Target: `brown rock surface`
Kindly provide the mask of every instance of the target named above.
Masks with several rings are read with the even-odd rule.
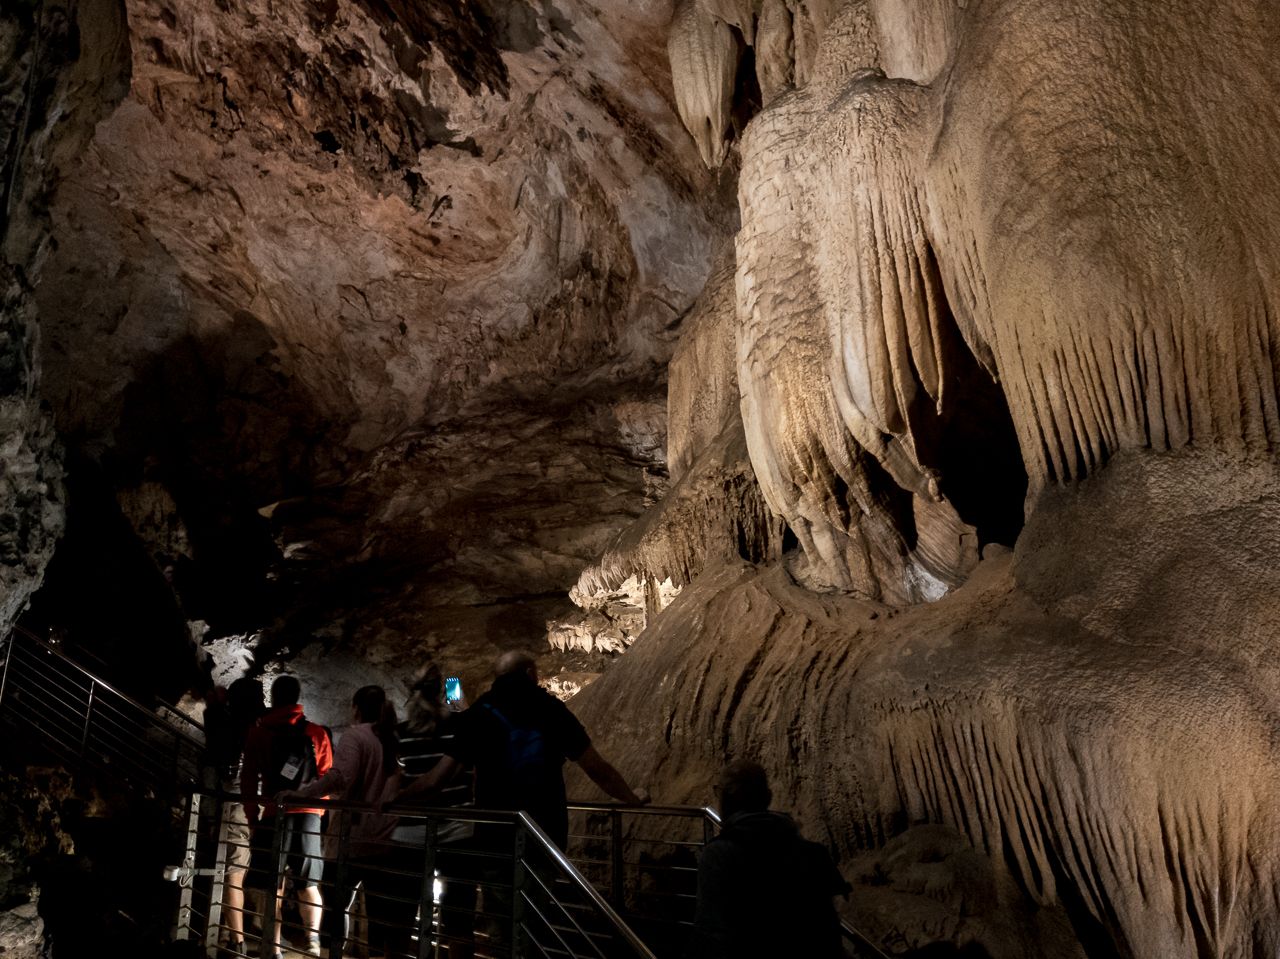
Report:
[[[674,326],[705,282],[713,244],[723,243],[727,206],[676,119],[661,32],[671,11],[661,2],[624,9],[577,0],[551,5],[369,2],[220,4],[135,0],[126,4],[133,75],[128,97],[99,125],[91,145],[61,179],[50,213],[58,242],[41,285],[43,396],[108,515],[72,523],[66,554],[88,557],[104,526],[132,529],[155,562],[151,594],[165,573],[178,616],[209,622],[215,634],[270,629],[277,645],[359,633],[372,620],[381,642],[415,642],[469,607],[529,599],[552,619],[572,612],[563,595],[614,534],[665,487],[662,393]],[[38,618],[53,621],[84,574],[59,570]],[[496,646],[473,633],[477,669]]]
[[[968,582],[938,603],[901,609],[802,589],[779,567],[724,566],[702,573],[636,642],[626,657],[574,700],[574,707],[630,780],[656,784],[660,801],[706,803],[716,772],[729,756],[759,757],[771,770],[779,806],[795,810],[814,838],[831,842],[847,860],[916,823],[947,823],[1007,868],[1038,905],[1064,909],[1088,954],[1158,958],[1265,955],[1280,943],[1272,902],[1280,859],[1280,768],[1273,745],[1279,676],[1275,664],[1277,566],[1257,561],[1280,547],[1280,476],[1273,461],[1194,455],[1125,455],[1077,490],[1053,491],[1041,499],[1014,554],[981,562]],[[890,935],[893,920],[874,916],[875,899],[853,900],[850,914],[861,925]],[[993,932],[996,955],[1049,955],[1050,942],[1030,947]]]
[[[128,69],[122,10],[113,0],[10,4],[0,14],[0,259],[0,631],[6,633],[40,582],[63,524],[63,494],[60,456],[47,409],[41,406],[40,332],[35,297],[51,249],[48,194],[58,175],[68,167],[86,143],[99,116],[123,95]]]
[[[543,654],[607,753],[664,801],[702,801],[727,755],[757,756],[771,768],[780,798],[870,886],[850,913],[894,952],[938,941],[975,942],[995,956],[1256,957],[1280,951],[1280,758],[1276,751],[1280,472],[1276,471],[1280,218],[1280,17],[1266,0],[1126,5],[1092,0],[682,0],[678,3],[214,0],[52,3],[0,13],[0,104],[34,103],[36,122],[0,120],[6,154],[0,390],[0,625],[6,625],[39,580],[61,521],[60,478],[43,397],[69,450],[70,525],[33,612],[52,625],[76,606],[118,664],[139,658],[176,677],[191,620],[239,661],[254,643],[305,676],[317,719],[340,719],[358,682],[399,683],[429,654],[478,692],[493,652],[550,636],[567,653]],[[65,59],[45,62],[32,99],[30,38],[42,31]]]

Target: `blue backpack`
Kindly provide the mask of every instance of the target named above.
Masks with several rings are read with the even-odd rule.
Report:
[[[535,798],[541,798],[545,789],[553,784],[559,772],[559,763],[554,763],[543,732],[538,729],[515,726],[492,704],[484,703],[483,707],[501,722],[507,733],[506,770],[515,799],[526,801]]]

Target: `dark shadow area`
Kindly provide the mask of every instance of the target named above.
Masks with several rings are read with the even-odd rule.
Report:
[[[146,702],[154,694],[173,701],[196,683],[198,654],[187,623],[203,619],[213,636],[256,631],[271,623],[288,601],[276,574],[282,559],[262,508],[288,495],[305,496],[317,467],[316,448],[338,424],[324,423],[305,394],[279,370],[274,339],[258,319],[241,310],[220,335],[180,339],[141,368],[124,393],[119,423],[105,448],[101,437],[67,435],[68,529],[22,624],[38,635],[59,640],[120,689]]]
[[[46,572],[44,582],[18,624],[43,638],[50,638],[124,692],[145,701],[156,694],[173,701],[196,679],[196,656],[178,598],[122,514],[109,486],[95,465],[73,454],[68,457],[68,519],[66,531]]]
[[[931,257],[921,263],[925,283],[941,315],[940,359],[946,376],[941,412],[923,389],[917,390],[915,401],[908,414],[921,462],[939,473],[939,488],[964,522],[976,528],[980,547],[992,542],[1013,546],[1024,524],[1024,503],[1028,481],[1012,417],[1002,389],[979,363],[965,342],[947,303],[937,264]]]
[[[274,571],[281,559],[268,519],[259,511],[280,499],[307,495],[318,467],[316,449],[339,424],[327,423],[315,412],[312,400],[282,371],[274,352],[277,343],[261,321],[245,311],[237,311],[229,328],[215,336],[181,339],[144,368],[126,390],[115,445],[103,458],[103,479],[113,491],[128,490],[146,484],[163,488],[176,515],[161,518],[180,525],[186,546],[161,558],[187,619],[206,621],[214,635],[254,631],[278,613],[282,602]],[[145,533],[154,551],[166,531],[149,528]]]
[[[731,130],[725,132],[731,141],[740,138],[750,120],[763,108],[763,98],[757,76],[754,49],[746,43],[741,33],[735,28],[731,28],[738,51],[738,64],[735,76],[735,87],[732,98],[730,119]]]

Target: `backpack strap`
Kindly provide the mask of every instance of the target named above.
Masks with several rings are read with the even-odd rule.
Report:
[[[480,704],[499,720],[507,729],[510,734],[516,728],[496,707],[489,703]]]

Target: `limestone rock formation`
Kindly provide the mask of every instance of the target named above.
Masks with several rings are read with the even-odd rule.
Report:
[[[1258,956],[1276,948],[1280,933],[1271,904],[1277,880],[1280,772],[1273,747],[1277,678],[1273,660],[1276,568],[1256,560],[1279,547],[1280,476],[1274,463],[1186,453],[1155,456],[1129,453],[1075,491],[1055,491],[1041,500],[1014,553],[982,562],[968,582],[940,602],[903,608],[803,589],[780,567],[721,566],[703,573],[661,614],[621,661],[575,699],[574,706],[633,781],[655,783],[664,802],[707,802],[716,771],[729,755],[758,757],[771,768],[779,806],[794,810],[812,834],[851,858],[915,823],[945,823],[1005,865],[1040,908],[1063,908],[1087,954],[1150,957]],[[892,921],[875,919],[872,899],[849,905],[858,925],[892,932]],[[1221,611],[1211,613],[1172,594],[1207,596]],[[1022,955],[1053,955],[1047,940]]]
[[[10,4],[0,15],[0,257],[0,632],[7,632],[42,577],[63,522],[62,476],[58,450],[47,408],[42,407],[40,339],[34,296],[50,252],[47,196],[56,177],[80,152],[101,112],[123,95],[128,62],[121,9],[110,0]]]
[[[1044,915],[1060,910],[1086,955],[1148,957],[1262,956],[1276,950],[1277,793],[1274,551],[1280,475],[1274,458],[1280,181],[1275,170],[1280,78],[1266,52],[1280,40],[1280,19],[1268,4],[1246,0],[1216,9],[1009,0],[982,4],[872,1],[830,8],[813,57],[763,39],[767,5],[684,4],[668,41],[682,115],[708,164],[741,158],[733,336],[749,464],[771,509],[782,516],[805,554],[759,567],[710,561],[616,666],[575,700],[590,724],[616,723],[605,744],[632,745],[623,772],[658,785],[667,801],[706,801],[715,770],[730,756],[758,756],[772,769],[782,801],[851,862],[914,825],[946,823],[1009,874]],[[995,955],[1073,955],[1056,921],[972,938]],[[876,919],[871,896],[850,913],[890,941],[903,927]],[[701,436],[682,461],[715,447]]]
[[[734,343],[733,272],[726,262],[713,274],[702,295],[683,321],[680,342],[670,362],[666,430],[668,467],[672,486],[660,503],[623,531],[596,564],[583,571],[571,595],[579,605],[590,608],[594,597],[603,596],[634,577],[643,580],[653,593],[662,582],[680,586],[690,581],[707,564],[736,557],[758,562],[780,555],[783,530],[764,502],[749,460],[739,407],[737,367]],[[658,612],[657,603],[650,602],[651,612]]]
[[[64,557],[33,614],[43,628],[67,608],[109,534],[115,552],[151,557],[110,631],[129,632],[128,610],[167,592],[172,622],[204,620],[214,636],[267,630],[274,649],[336,634],[354,642],[370,631],[411,645],[428,635],[475,630],[470,608],[529,600],[545,621],[574,614],[563,594],[615,533],[665,490],[662,398],[675,325],[702,287],[731,209],[731,186],[719,192],[677,119],[661,35],[671,10],[660,3],[630,10],[586,2],[471,4],[381,2],[219,4],[132,0],[125,5],[133,74],[127,97],[106,116],[77,162],[59,171],[49,213],[58,241],[36,295],[41,312],[42,390],[86,492],[74,497]],[[474,643],[477,671],[496,649],[482,632]]]
[[[1268,0],[1122,4],[1083,0],[683,0],[677,3],[217,0],[53,0],[0,13],[0,99],[5,158],[0,371],[0,627],[38,583],[60,523],[61,494],[45,400],[68,451],[69,529],[30,613],[51,626],[89,604],[112,660],[142,655],[176,677],[192,634],[243,669],[250,653],[303,674],[314,718],[338,722],[357,683],[401,684],[431,655],[478,693],[493,652],[551,636],[556,683],[623,771],[665,801],[706,803],[717,768],[732,754],[766,762],[780,798],[866,888],[849,913],[893,954],[937,940],[973,944],[994,956],[1246,959],[1280,951],[1280,759],[1274,746],[1280,489],[1276,330],[1280,290],[1280,16]]]
[[[998,379],[1033,487],[1087,475],[1123,448],[1170,449],[1201,441],[1240,450],[1267,449],[1277,429],[1273,356],[1275,277],[1265,253],[1276,241],[1275,176],[1261,159],[1276,149],[1275,77],[1261,37],[1276,39],[1275,15],[1265,4],[1237,3],[1203,33],[1193,7],[1157,12],[1081,3],[1069,36],[1036,4],[894,4],[848,3],[824,40],[811,80],[767,106],[743,140],[742,232],[738,235],[742,369],[749,437],[766,496],[840,585],[890,578],[898,557],[864,558],[857,547],[889,538],[874,532],[849,535],[834,478],[858,493],[855,460],[870,453],[936,532],[923,560],[906,563],[948,586],[961,579],[971,560],[954,543],[963,526],[1010,525],[975,498],[964,455],[948,454],[944,440],[976,419],[964,407],[980,393],[989,425],[997,404],[980,371]],[[730,109],[733,89],[673,56],[681,102],[708,100],[704,114]],[[809,383],[828,381],[831,395],[777,396],[779,330],[797,341],[781,364]],[[1177,77],[1163,75],[1135,52],[1141,36],[1178,68]],[[707,43],[686,15],[676,26],[688,36],[671,44]],[[1246,36],[1240,55],[1220,63],[1218,52]],[[702,21],[725,22],[723,13],[699,7]],[[716,146],[702,150],[712,161],[724,153]],[[1004,498],[1016,483],[1010,462]],[[1238,93],[1223,101],[1220,83]],[[794,416],[818,403],[799,424]]]

